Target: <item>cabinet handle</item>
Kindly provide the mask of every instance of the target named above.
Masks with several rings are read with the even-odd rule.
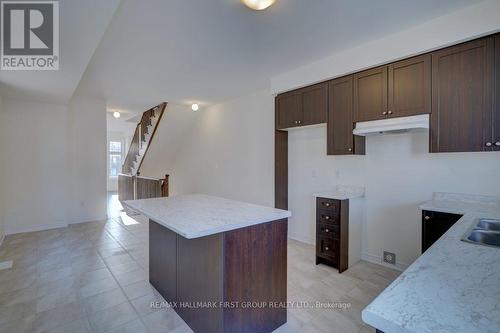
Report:
[[[301,120],[298,120],[297,123],[300,124],[301,124]]]
[[[351,152],[352,152],[352,148],[349,148],[348,151]],[[499,143],[500,145],[500,142]]]
[[[325,251],[328,251],[329,249],[329,247],[325,247]]]
[[[393,114],[393,111],[388,111],[388,114],[391,115]]]
[[[500,147],[500,141],[496,141],[498,142],[495,142],[495,146]]]
[[[426,220],[430,220],[430,217],[429,216],[425,216],[424,219]]]
[[[326,215],[324,217],[325,220],[329,220],[330,217]]]
[[[329,229],[326,229],[324,230],[326,234],[327,233],[329,232]]]
[[[383,114],[381,115],[387,115],[387,112],[385,111],[381,113]]]
[[[324,203],[325,206],[328,207],[330,206],[330,203]]]
[[[492,143],[490,142],[486,142],[485,146],[487,147],[491,147],[492,145]]]

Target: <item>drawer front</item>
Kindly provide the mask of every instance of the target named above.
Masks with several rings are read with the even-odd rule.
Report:
[[[340,224],[339,223],[339,213],[337,212],[326,210],[317,210],[317,222],[320,223],[336,225]]]
[[[339,211],[339,202],[338,200],[323,198],[317,198],[317,209],[327,210],[334,211]]]
[[[317,245],[318,251],[317,255],[323,257],[325,257],[332,260],[336,260],[338,256],[338,244],[339,244],[338,240],[330,238],[319,237],[318,240],[319,244]]]
[[[338,239],[339,237],[338,225],[332,225],[320,223],[318,223],[317,226],[317,235],[320,237],[331,238]]]

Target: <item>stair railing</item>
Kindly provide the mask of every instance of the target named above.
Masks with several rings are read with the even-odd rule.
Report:
[[[137,175],[119,174],[118,177],[118,196],[120,201],[134,200],[169,196],[169,177],[168,173],[163,179],[158,179],[149,177],[145,177]]]
[[[137,125],[126,157],[122,166],[122,173],[118,175],[118,193],[120,202],[121,201],[160,197],[167,197],[169,194],[169,175],[165,175],[165,178],[161,179],[146,177],[140,175],[140,169],[168,103],[164,102],[148,110],[143,113],[140,121]],[[157,118],[155,124],[151,127],[153,118]]]
[[[133,138],[130,144],[129,150],[126,157],[123,165],[122,166],[122,173],[126,174],[130,173],[133,166],[133,162],[136,158],[137,154],[138,155],[141,148],[141,144],[140,135],[141,137],[140,128],[140,122],[136,127]]]
[[[135,170],[135,174],[139,174],[139,172],[150,145],[166,108],[167,104],[168,103],[164,102],[148,110],[143,113],[140,121],[137,125],[126,157],[122,167],[122,174],[131,174],[135,163],[133,162],[138,162],[137,168]],[[146,140],[146,134],[148,131],[148,126],[152,125],[152,118],[158,115],[158,119],[148,140]],[[145,150],[140,161],[136,161],[140,154],[141,150]]]

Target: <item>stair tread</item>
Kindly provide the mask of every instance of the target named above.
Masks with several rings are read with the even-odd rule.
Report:
[[[126,166],[125,163],[123,167],[125,171],[128,167],[132,174],[137,174],[139,166],[145,155],[151,141],[154,132],[159,123],[161,116],[165,109],[166,103],[159,104],[155,107],[144,112],[142,120],[148,124],[143,123],[139,128],[138,126],[139,132],[141,129],[145,132],[141,133],[136,131],[134,138],[139,135],[138,139],[139,139],[138,148],[135,140],[134,145],[135,143],[134,152],[135,156],[131,154],[130,150],[125,160]]]

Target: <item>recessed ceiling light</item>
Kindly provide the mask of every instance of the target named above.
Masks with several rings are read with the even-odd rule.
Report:
[[[276,0],[241,0],[246,6],[254,10],[263,10],[267,8],[272,5],[275,1]]]
[[[199,109],[199,105],[195,103],[191,106],[192,111],[198,111]]]
[[[121,115],[120,112],[116,111],[114,112],[113,113],[113,117],[117,119],[120,118]]]

